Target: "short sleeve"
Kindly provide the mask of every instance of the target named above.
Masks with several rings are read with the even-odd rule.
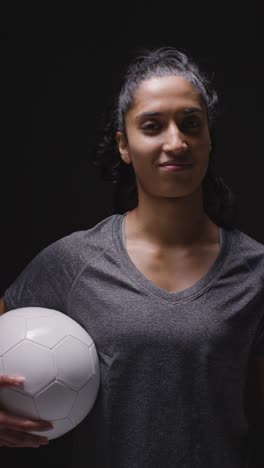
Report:
[[[70,265],[70,254],[65,247],[63,240],[59,240],[47,247],[34,257],[22,272],[6,290],[3,296],[8,309],[9,310],[17,308],[33,306],[50,308],[58,310],[62,312],[66,312],[68,295],[74,278],[74,272]]]

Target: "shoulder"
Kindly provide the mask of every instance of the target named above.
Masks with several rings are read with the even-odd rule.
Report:
[[[232,230],[233,238],[233,243],[235,243],[236,247],[241,247],[244,249],[248,249],[252,252],[264,253],[264,244],[256,239],[250,235],[238,229],[234,229]]]
[[[85,230],[81,230],[73,232],[57,240],[50,244],[40,252],[39,256],[47,258],[47,256],[51,260],[55,258],[62,262],[68,258],[72,261],[76,260],[85,261],[102,252],[109,244],[112,231],[112,227],[117,215],[112,215],[97,223],[97,224]]]
[[[264,268],[264,247],[263,243],[255,239],[255,238],[239,229],[234,229],[230,231],[232,240],[232,249],[231,249],[233,256],[241,259],[241,261],[245,261],[251,270],[259,267],[262,269]]]

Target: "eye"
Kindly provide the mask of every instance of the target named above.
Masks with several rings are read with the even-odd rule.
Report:
[[[157,131],[158,131],[159,127],[160,127],[158,123],[154,122],[148,122],[150,123],[146,123],[142,126],[143,130],[149,133],[153,133]]]
[[[195,118],[190,118],[186,120],[182,123],[182,128],[187,129],[196,129],[201,127],[202,126],[202,122],[199,119]]]

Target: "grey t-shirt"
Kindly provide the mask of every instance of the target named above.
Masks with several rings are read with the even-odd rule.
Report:
[[[83,422],[72,431],[74,442],[72,450],[73,468],[244,468],[248,466],[249,443],[249,424],[245,407],[245,390],[251,359],[257,354],[264,354],[264,246],[241,231],[221,229],[221,250],[216,260],[206,275],[192,286],[182,291],[171,293],[154,284],[139,271],[128,255],[122,234],[124,215],[117,214],[107,217],[90,229],[73,233],[53,243],[38,254],[6,291],[4,297],[9,309],[30,306],[41,306],[59,310],[73,318],[85,328],[94,340],[100,360],[101,384],[95,406]]]

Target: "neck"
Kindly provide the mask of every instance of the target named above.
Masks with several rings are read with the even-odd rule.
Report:
[[[203,206],[202,189],[200,188],[192,194],[185,197],[173,198],[152,198],[143,193],[139,193],[138,202],[138,206],[133,210],[128,213],[128,217],[130,226],[129,235],[130,239],[145,240],[154,245],[160,248],[173,247],[182,247],[187,248],[193,246],[198,243],[211,242],[218,242],[219,231],[217,226],[213,223],[205,212]]]

